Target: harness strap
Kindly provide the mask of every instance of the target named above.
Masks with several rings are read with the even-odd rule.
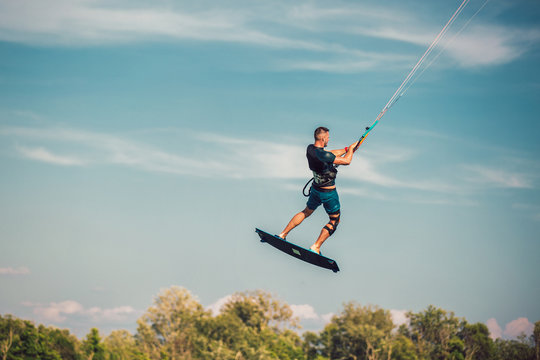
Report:
[[[314,181],[314,178],[311,178],[305,185],[303,189],[303,194],[305,197],[309,197],[311,192],[311,186],[309,189],[307,195],[305,191],[309,184],[313,181]]]

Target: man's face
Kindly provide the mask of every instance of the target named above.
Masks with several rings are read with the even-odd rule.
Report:
[[[325,132],[323,136],[324,146],[325,148],[328,144],[329,140],[329,132]]]

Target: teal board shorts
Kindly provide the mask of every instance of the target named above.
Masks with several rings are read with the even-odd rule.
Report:
[[[318,208],[322,203],[324,207],[327,214],[332,214],[340,211],[340,203],[338,194],[336,189],[329,190],[318,190],[311,186],[310,195],[306,205],[309,209],[314,210]]]

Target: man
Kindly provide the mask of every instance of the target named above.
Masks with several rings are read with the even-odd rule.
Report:
[[[317,240],[309,249],[320,255],[320,248],[326,239],[334,233],[340,221],[340,206],[339,197],[336,189],[335,180],[337,174],[337,170],[334,165],[350,165],[358,141],[343,149],[327,151],[323,149],[328,145],[329,139],[329,129],[325,127],[318,127],[314,133],[315,143],[308,146],[306,154],[308,161],[309,167],[313,172],[314,178],[306,208],[302,211],[298,213],[292,218],[279,237],[285,239],[289,232],[315,211],[318,206],[323,205],[330,219],[328,223],[323,227]]]

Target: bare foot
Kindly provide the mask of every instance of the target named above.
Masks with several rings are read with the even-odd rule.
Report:
[[[279,237],[284,240],[285,240],[287,235],[282,233],[277,236]]]
[[[310,248],[310,250],[320,255],[320,249],[318,248],[314,245],[313,244]]]

